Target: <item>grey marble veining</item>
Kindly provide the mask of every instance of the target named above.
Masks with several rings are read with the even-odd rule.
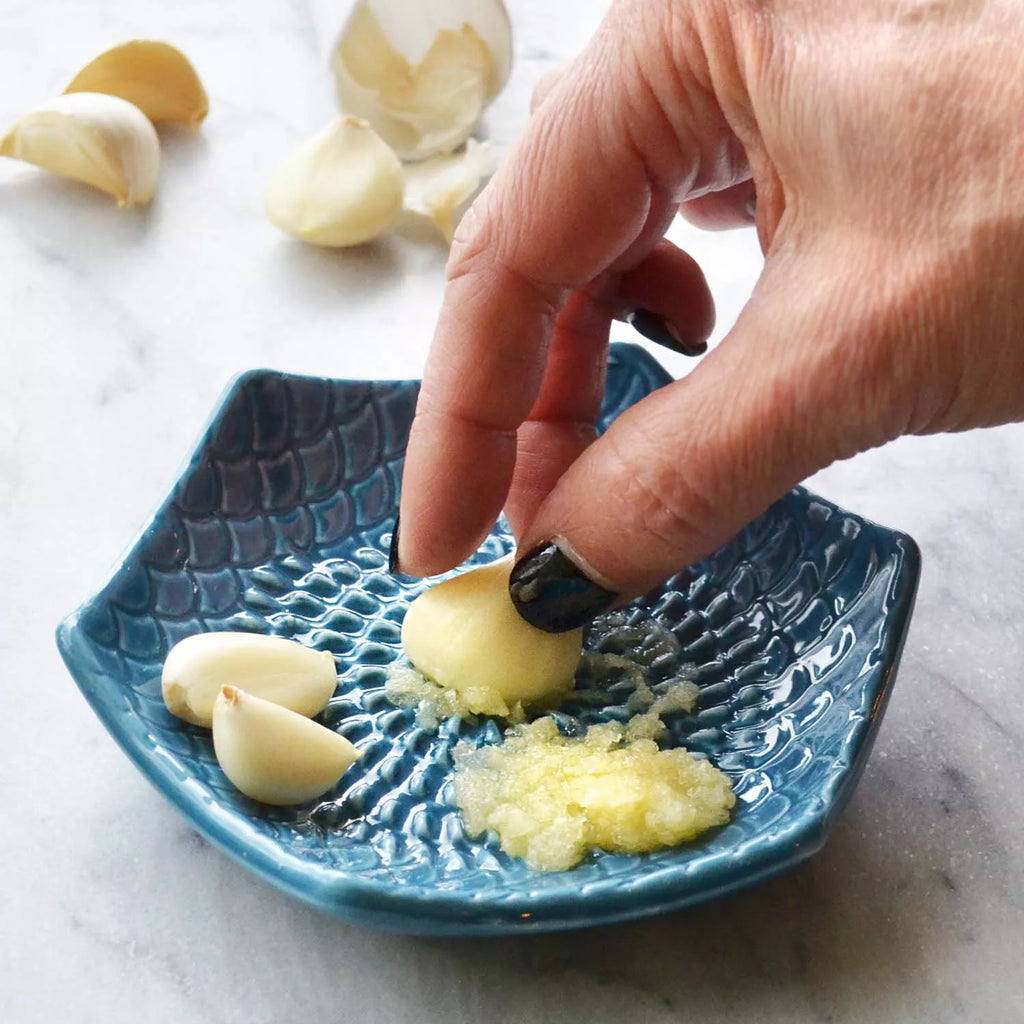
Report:
[[[364,932],[324,918],[267,889],[198,838],[141,778],[98,725],[61,665],[51,638],[56,620],[92,590],[160,498],[229,377],[253,366],[353,377],[416,376],[425,354],[443,279],[444,250],[394,237],[355,254],[309,250],[280,236],[262,217],[262,188],[282,155],[331,114],[333,99],[324,59],[348,6],[319,0],[162,4],[0,0],[0,120],[8,121],[61,88],[79,65],[111,42],[140,35],[169,39],[192,56],[210,91],[212,113],[200,136],[165,131],[161,191],[147,211],[118,211],[107,198],[2,160],[0,168],[0,658],[4,894],[0,898],[0,1015],[6,1024],[40,1021],[177,1024],[351,1019],[369,1022],[671,1022],[795,1024],[1016,1024],[1024,1019],[1024,800],[1018,780],[1024,737],[1024,427],[902,441],[821,472],[810,484],[830,498],[915,536],[924,551],[924,575],[901,674],[866,774],[830,845],[802,868],[734,897],[666,917],[579,934],[497,941],[426,940]],[[519,55],[511,83],[486,118],[489,134],[508,144],[525,123],[529,92],[545,70],[572,56],[597,22],[604,3],[510,0]],[[749,293],[760,262],[752,235],[706,236],[677,224],[672,232],[704,265],[719,303],[721,337]],[[664,359],[672,371],[686,373],[685,360]]]

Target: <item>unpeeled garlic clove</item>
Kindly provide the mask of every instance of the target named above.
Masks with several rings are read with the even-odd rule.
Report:
[[[62,176],[88,184],[114,196],[120,205],[144,204],[153,197],[159,175],[160,157],[159,142],[153,125],[137,107],[123,99],[105,94],[84,92],[64,95],[44,103],[18,120],[0,140],[0,155],[22,160]]]
[[[179,122],[198,125],[207,115],[209,107],[207,95],[193,66],[180,50],[164,42],[149,40],[131,40],[107,50],[94,59],[77,73],[65,90],[65,94],[84,92],[110,94],[134,103],[152,122]]]
[[[359,752],[347,739],[327,728],[292,711],[231,686],[221,688],[213,712],[213,739],[216,756],[222,770],[235,787],[254,800],[280,806],[305,803],[327,792],[359,757]]]
[[[335,662],[330,652],[314,650],[292,640],[258,634],[222,632],[212,632],[192,635],[178,642],[165,659],[162,676],[162,694],[169,711],[192,724],[211,727],[215,703],[223,685],[237,685],[254,695],[308,717],[319,713],[327,704],[336,687],[337,678]]]
[[[404,207],[407,214],[427,220],[451,243],[457,226],[463,214],[498,166],[498,153],[490,143],[469,139],[464,150],[458,153],[439,156],[423,161],[407,165],[403,168],[404,188]]]
[[[441,582],[417,597],[406,612],[401,637],[406,656],[418,670],[445,689],[455,689],[472,712],[507,715],[516,703],[535,703],[560,697],[571,688],[582,651],[582,629],[552,635],[537,629],[521,618],[510,600],[508,587],[513,558],[509,556]]]
[[[404,0],[359,0],[342,31],[331,58],[341,109],[367,119],[403,160],[419,160],[455,150],[469,137],[487,105],[505,84],[511,68],[512,50],[510,22],[502,0],[431,0],[411,6]]]
[[[374,238],[391,228],[402,213],[403,185],[400,162],[395,154],[366,122],[353,117],[343,117],[335,120],[291,155],[273,176],[267,190],[265,203],[267,216],[280,229],[293,236],[317,245],[339,247],[358,245]]]

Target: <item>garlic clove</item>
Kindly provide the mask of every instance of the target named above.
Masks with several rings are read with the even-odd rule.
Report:
[[[361,0],[354,7],[331,57],[341,109],[367,119],[404,160],[419,160],[456,149],[472,133],[484,109],[505,84],[511,68],[512,50],[510,22],[502,0],[430,0],[413,8],[402,0]]]
[[[473,200],[496,169],[499,161],[498,151],[489,143],[469,139],[464,150],[458,153],[438,156],[424,161],[407,165],[403,168],[405,212],[415,218],[427,220],[441,233],[448,243],[452,242],[457,225]]]
[[[159,141],[152,124],[138,108],[121,98],[97,93],[75,93],[61,96],[42,104],[18,120],[0,140],[0,154],[34,164],[53,173],[85,183],[113,195],[122,206],[146,203],[153,197],[159,175],[160,157]]]
[[[180,50],[164,42],[149,40],[131,40],[103,52],[78,72],[65,90],[65,94],[82,92],[101,93],[116,96],[135,104],[153,122],[180,122],[198,125],[207,115],[209,107],[207,95],[193,66]]]
[[[403,185],[400,162],[395,154],[365,122],[353,117],[338,118],[293,153],[272,177],[266,195],[266,213],[271,222],[290,235],[318,245],[338,247],[353,246],[369,241],[391,228],[402,213]]]
[[[418,596],[408,609],[402,628],[402,642],[406,655],[418,670],[445,689],[455,689],[472,712],[507,715],[516,703],[534,703],[560,698],[571,688],[582,651],[582,629],[559,634],[545,633],[524,621],[513,606],[507,590],[514,558],[509,556],[441,582]]]
[[[188,722],[205,727],[211,727],[214,705],[223,685],[242,685],[247,692],[308,717],[317,714],[326,706],[336,687],[337,678],[335,662],[330,652],[314,650],[292,640],[258,634],[223,632],[190,635],[173,646],[165,661],[162,676],[162,694],[169,711]]]
[[[327,792],[360,756],[356,748],[341,735],[295,712],[232,686],[223,686],[217,698],[213,712],[213,741],[218,763],[232,784],[244,794],[257,801],[280,806],[305,803]]]

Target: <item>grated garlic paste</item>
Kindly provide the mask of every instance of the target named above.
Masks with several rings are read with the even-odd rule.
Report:
[[[535,871],[559,871],[574,867],[592,848],[633,855],[688,842],[708,829],[728,822],[735,800],[730,779],[708,762],[681,748],[661,750],[656,742],[666,731],[661,715],[693,709],[699,689],[684,676],[659,686],[657,695],[648,684],[645,666],[616,654],[585,652],[585,673],[602,683],[627,679],[632,689],[625,706],[629,720],[591,726],[583,736],[563,736],[553,718],[545,716],[526,724],[523,706],[517,703],[508,719],[513,723],[500,744],[477,747],[462,741],[454,749],[454,799],[470,837],[494,830],[505,853],[522,858]],[[457,691],[440,687],[407,663],[391,666],[385,692],[393,705],[416,708],[418,725],[435,729],[447,716],[473,717]]]
[[[615,722],[591,727],[582,737],[563,736],[551,716],[511,728],[501,744],[474,748],[464,742],[454,748],[454,796],[470,836],[477,836],[490,829],[497,833],[503,851],[524,860],[535,871],[554,871],[570,869],[593,848],[628,854],[647,852],[692,840],[707,829],[727,822],[735,800],[730,780],[714,766],[681,748],[660,750],[656,742],[665,727],[654,711],[632,717],[626,725]]]

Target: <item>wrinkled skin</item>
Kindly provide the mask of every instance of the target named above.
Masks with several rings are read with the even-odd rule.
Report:
[[[636,595],[719,545],[792,485],[830,463],[907,433],[954,431],[1024,419],[1024,5],[1010,0],[689,0],[619,0],[585,51],[561,74],[543,83],[531,124],[507,162],[460,226],[449,264],[447,286],[408,451],[402,503],[401,566],[420,576],[447,569],[472,553],[504,505],[523,550],[554,537],[565,537],[596,578],[626,595]],[[756,191],[756,223],[766,262],[752,296],[729,335],[688,376],[641,401],[594,442],[610,321],[635,305],[655,309],[693,341],[710,334],[712,302],[697,264],[661,238],[678,206],[699,225],[722,226],[746,222]]]

